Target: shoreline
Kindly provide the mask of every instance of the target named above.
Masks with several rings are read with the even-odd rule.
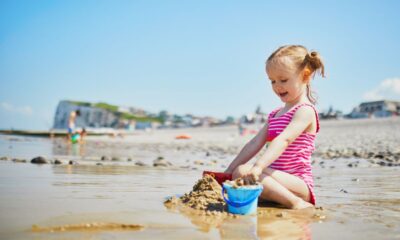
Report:
[[[66,144],[65,140],[61,138],[50,139],[48,144],[52,145],[52,153],[47,155],[33,155],[28,158],[20,158],[16,156],[0,154],[0,159],[5,160],[15,159],[20,162],[28,162],[35,157],[42,156],[53,162],[57,159],[69,162],[69,160],[78,161],[85,165],[86,160],[102,162],[112,161],[117,162],[132,162],[140,164],[144,161],[145,165],[152,165],[150,158],[180,158],[184,157],[189,158],[197,157],[196,165],[201,165],[202,160],[207,165],[207,159],[213,158],[215,164],[222,162],[226,165],[227,161],[220,161],[228,158],[232,159],[240,150],[254,135],[239,136],[236,126],[199,128],[187,129],[166,129],[151,131],[135,132],[135,135],[115,136],[86,136],[86,144]],[[312,156],[316,161],[323,160],[330,160],[340,158],[367,159],[371,164],[390,167],[395,166],[400,166],[400,127],[400,118],[387,118],[383,119],[337,120],[321,121],[321,129],[316,138],[316,149]],[[0,135],[9,140],[9,145],[23,141],[26,137],[7,135]],[[192,139],[176,139],[176,135],[189,135]],[[141,155],[142,159],[135,159],[135,155]],[[176,160],[166,159],[167,161],[176,162]],[[255,157],[261,156],[262,152]],[[182,165],[182,161],[177,161]]]

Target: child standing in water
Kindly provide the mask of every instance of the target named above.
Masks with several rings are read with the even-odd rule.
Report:
[[[256,178],[263,184],[264,188],[260,198],[279,203],[288,208],[297,209],[312,207],[315,203],[311,162],[311,155],[314,150],[314,141],[319,129],[318,114],[314,106],[316,101],[312,94],[310,84],[311,80],[317,72],[324,78],[324,65],[318,53],[314,51],[310,52],[304,47],[299,45],[287,45],[279,48],[271,54],[266,63],[266,71],[274,92],[284,103],[283,107],[276,109],[270,113],[266,124],[250,142],[246,144],[229,166],[225,172],[232,173],[234,179],[241,177],[245,179]],[[246,163],[254,157],[267,142],[268,146],[263,156],[253,164]]]

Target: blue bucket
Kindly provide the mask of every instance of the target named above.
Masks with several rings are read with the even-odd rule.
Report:
[[[222,195],[225,201],[228,205],[228,212],[235,214],[248,215],[256,213],[257,209],[258,199],[259,196],[262,192],[263,188],[261,184],[248,186],[243,186],[236,188],[229,184],[224,183],[222,189]],[[227,192],[228,198],[225,197],[225,191]]]

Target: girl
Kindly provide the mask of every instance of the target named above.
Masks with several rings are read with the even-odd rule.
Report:
[[[233,174],[233,178],[243,177],[245,181],[256,178],[265,186],[260,198],[281,204],[288,208],[299,209],[315,206],[315,198],[313,188],[313,180],[311,166],[311,155],[314,150],[314,141],[319,128],[318,114],[314,106],[316,101],[311,92],[310,82],[317,71],[324,78],[324,65],[318,53],[313,50],[310,54],[305,47],[298,45],[289,45],[278,48],[268,59],[266,63],[266,71],[271,83],[273,90],[285,105],[271,112],[265,125],[251,141],[247,143],[230,165],[225,172]],[[268,142],[268,146],[263,156],[253,164],[246,163]]]

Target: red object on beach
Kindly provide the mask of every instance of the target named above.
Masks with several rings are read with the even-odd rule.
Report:
[[[191,139],[192,137],[190,135],[186,134],[180,134],[182,135],[178,135],[174,138],[177,139]]]
[[[232,180],[232,174],[225,173],[221,172],[204,171],[203,172],[203,176],[208,175],[212,176],[221,186],[223,182],[227,180]]]

